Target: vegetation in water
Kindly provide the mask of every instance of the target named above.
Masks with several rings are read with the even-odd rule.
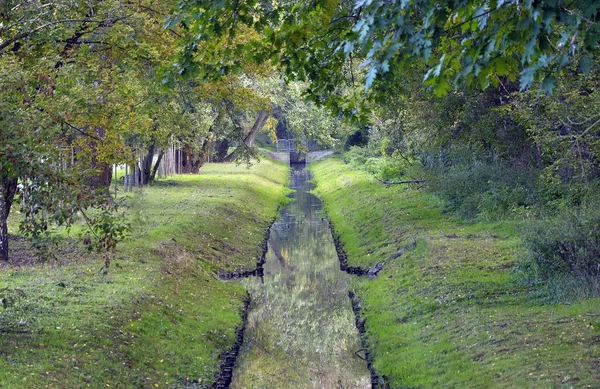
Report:
[[[281,218],[272,225],[263,276],[243,280],[251,299],[243,346],[237,362],[231,387],[243,389],[270,387],[302,388],[313,387],[339,387],[361,389],[371,387],[370,375],[365,362],[353,353],[362,348],[348,296],[349,276],[340,270],[335,247],[327,220],[323,218],[320,201],[310,191],[309,172],[292,170],[292,185],[297,189],[292,195],[295,200],[284,208]]]

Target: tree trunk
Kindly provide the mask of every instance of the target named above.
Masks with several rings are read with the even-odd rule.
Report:
[[[190,162],[190,173],[193,174],[198,174],[201,166],[202,164],[202,159],[197,155],[199,154],[194,154],[193,157],[194,157]]]
[[[215,159],[220,162],[224,160],[227,155],[229,147],[229,143],[227,139],[225,139],[217,141],[217,145],[216,149]]]
[[[93,175],[86,178],[86,183],[91,189],[108,188],[112,180],[112,167],[108,163],[104,162],[97,162],[94,156],[93,168],[97,170],[98,174]]]
[[[190,174],[198,174],[201,164],[201,159],[199,153],[193,150],[193,148],[188,145],[185,145],[182,154],[183,169],[183,173]]]
[[[188,149],[187,145],[180,151],[181,157],[181,172],[182,174],[186,174],[190,173],[190,165],[189,160]]]
[[[266,111],[260,111],[256,120],[254,124],[249,133],[245,136],[244,142],[249,146],[253,146],[257,134],[259,130],[263,128],[270,114]]]
[[[143,186],[149,182],[149,181],[153,179],[152,174],[152,163],[156,148],[156,144],[154,143],[148,147],[147,153],[142,162],[142,169],[143,173],[141,182]]]
[[[259,112],[257,118],[254,124],[247,135],[245,137],[243,141],[244,144],[250,147],[254,145],[255,138],[259,130],[263,128],[269,116],[269,112],[263,110]],[[237,148],[233,151],[222,160],[225,162],[231,162],[235,158],[236,154]]]
[[[213,141],[211,137],[209,141],[209,139],[205,139],[202,145],[202,149],[201,150],[199,160],[200,158],[199,168],[201,168],[204,164],[205,163],[210,161],[209,157],[212,150],[214,146],[214,139]]]
[[[182,174],[182,165],[181,156],[182,152],[181,149],[174,149],[174,155],[175,169],[175,173],[178,174]]]
[[[197,174],[199,171],[201,163],[201,159],[199,153],[193,150],[193,148],[188,145],[186,148],[186,157],[185,161],[187,166],[186,172],[192,174]]]
[[[152,169],[152,171],[149,178],[150,181],[154,181],[156,177],[157,171],[162,160],[164,153],[165,152],[160,151],[157,158],[157,161]]]
[[[0,178],[0,261],[8,261],[9,257],[8,256],[9,243],[8,236],[7,220],[9,215],[13,200],[17,190],[17,179],[4,176]]]

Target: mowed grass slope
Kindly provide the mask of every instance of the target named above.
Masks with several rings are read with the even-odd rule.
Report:
[[[440,204],[430,195],[402,185],[386,187],[367,174],[353,170],[335,158],[316,163],[313,167],[318,193],[324,200],[326,210],[347,252],[350,265],[368,268],[377,262],[385,262],[385,268],[377,279],[355,278],[352,286],[362,302],[362,312],[366,320],[366,335],[376,369],[393,388],[599,388],[600,382],[600,299],[574,299],[550,303],[538,291],[526,289],[512,271],[523,252],[515,221],[470,225],[442,214]]]
[[[246,297],[246,291],[236,282],[224,282],[215,277],[218,270],[253,269],[260,254],[266,228],[277,215],[277,209],[286,199],[287,166],[265,160],[249,169],[231,164],[208,164],[199,175],[179,176],[158,183],[131,197],[129,211],[134,228],[133,237],[120,246],[108,274],[101,276],[102,259],[76,251],[67,251],[59,262],[19,267],[0,267],[0,295],[6,297],[7,307],[0,307],[0,388],[180,388],[194,383],[210,384],[219,367],[221,353],[231,347],[235,338],[235,328],[241,324],[240,312]]]

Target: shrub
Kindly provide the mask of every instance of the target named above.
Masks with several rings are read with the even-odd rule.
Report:
[[[595,294],[600,294],[600,200],[596,198],[590,198],[578,207],[565,207],[553,217],[547,220],[528,224],[524,231],[523,242],[529,253],[521,265],[521,269],[526,269],[530,277],[545,281],[557,278],[568,278],[595,288]]]
[[[348,151],[343,154],[343,160],[348,164],[353,167],[357,168],[361,168],[366,162],[370,158],[375,156],[375,153],[371,150],[367,148],[356,146],[352,146]]]
[[[394,156],[381,156],[377,150],[376,150],[354,146],[347,152],[343,156],[344,161],[354,168],[366,171],[374,175],[383,180],[393,180],[402,177],[405,173],[406,162]]]
[[[489,162],[473,159],[466,162],[446,162],[449,166],[438,170],[433,176],[431,187],[445,202],[445,210],[467,219],[474,219],[495,220],[511,216],[517,209],[535,205],[539,196],[536,186],[537,171],[533,170],[517,171],[498,162]]]
[[[384,180],[391,180],[398,179],[405,175],[405,171],[404,167],[405,163],[392,157],[384,157],[382,162],[379,168],[380,174],[380,178]]]

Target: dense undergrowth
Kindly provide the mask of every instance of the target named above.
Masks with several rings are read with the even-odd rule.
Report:
[[[366,320],[367,339],[375,367],[391,387],[434,388],[596,387],[600,377],[600,299],[570,293],[559,295],[546,283],[526,283],[515,267],[528,253],[521,240],[522,223],[509,217],[494,222],[481,219],[468,222],[444,212],[444,203],[439,197],[406,185],[383,186],[370,174],[354,169],[338,160],[330,159],[313,165],[318,194],[323,198],[326,211],[340,237],[351,266],[371,267],[375,262],[384,262],[385,267],[376,280],[364,278],[355,279],[353,287],[362,304],[362,313]],[[539,240],[546,234],[560,234],[558,230],[544,230],[540,223]]]
[[[0,388],[92,388],[107,387],[180,388],[197,382],[201,385],[211,383],[219,366],[221,353],[231,347],[235,339],[235,328],[241,324],[240,311],[248,295],[240,284],[220,281],[216,275],[219,270],[252,269],[260,255],[266,228],[277,214],[278,206],[285,200],[287,172],[285,165],[265,160],[248,170],[231,164],[209,164],[197,175],[175,176],[146,188],[128,200],[134,236],[119,247],[108,273],[101,275],[102,260],[77,249],[64,250],[57,262],[0,267],[0,292],[4,305],[0,309]],[[12,255],[24,255],[24,241],[13,245]]]
[[[478,154],[466,149],[435,155],[423,152],[420,158],[401,158],[398,153],[390,155],[370,147],[353,147],[342,157],[350,166],[367,172],[381,179],[391,181],[422,179],[427,191],[438,197],[443,211],[471,223],[504,220],[520,222],[518,228],[528,253],[521,258],[519,265],[520,274],[532,284],[553,285],[545,291],[559,297],[569,293],[600,296],[600,222],[598,190],[599,182],[589,182],[584,185],[580,182],[565,183],[547,178],[547,171],[530,167],[515,167],[497,158]]]

